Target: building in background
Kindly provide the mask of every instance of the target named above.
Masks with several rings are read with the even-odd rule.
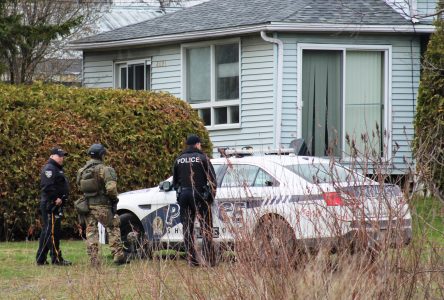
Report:
[[[369,151],[389,164],[393,174],[402,174],[408,170],[413,159],[411,145],[422,54],[427,40],[434,29],[430,18],[422,18],[418,11],[420,7],[428,10],[436,1],[330,0],[252,0],[248,1],[226,0],[213,0],[177,12],[76,41],[71,45],[75,49],[83,51],[83,86],[90,87],[143,89],[169,92],[189,103],[196,109],[206,125],[215,147],[236,147],[251,146],[264,150],[268,148],[287,147],[295,138],[304,138],[311,154],[318,156],[334,155],[346,162],[351,156],[350,141],[353,140],[359,152]]]

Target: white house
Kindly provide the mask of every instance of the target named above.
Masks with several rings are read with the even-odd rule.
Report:
[[[413,134],[413,122],[416,106],[416,95],[419,83],[421,57],[430,34],[434,29],[430,18],[420,18],[419,8],[430,9],[434,1],[336,0],[213,0],[156,18],[76,41],[71,48],[83,51],[83,84],[87,87],[144,89],[167,91],[188,102],[198,111],[209,131],[214,146],[238,147],[251,146],[262,149],[288,146],[294,138],[304,137],[311,153],[318,156],[333,154],[346,161],[350,151],[348,139],[354,139],[358,149],[364,150],[363,135],[368,137],[373,150],[379,155],[392,163],[393,174],[403,174],[412,158],[411,142]]]

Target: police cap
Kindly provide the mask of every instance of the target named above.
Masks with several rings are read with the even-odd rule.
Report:
[[[106,154],[106,148],[101,144],[92,144],[87,151],[88,155],[94,158],[100,158],[104,155]]]
[[[60,148],[56,147],[52,147],[50,151],[51,155],[57,155],[61,157],[68,156],[69,154]]]
[[[201,141],[199,137],[196,135],[193,134],[189,135],[186,141],[186,145],[196,145],[197,143],[201,143]]]

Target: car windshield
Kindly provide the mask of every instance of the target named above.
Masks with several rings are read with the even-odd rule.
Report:
[[[330,165],[329,163],[313,163],[311,164],[303,164],[287,165],[284,167],[293,172],[301,177],[307,181],[311,183],[323,183],[346,182],[360,182],[364,181],[364,177],[360,174],[347,169],[339,165],[335,164]]]

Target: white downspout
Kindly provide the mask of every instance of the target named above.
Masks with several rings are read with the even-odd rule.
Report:
[[[274,143],[274,148],[280,148],[281,146],[282,109],[282,100],[283,78],[283,42],[276,38],[272,38],[266,35],[265,31],[261,31],[261,38],[265,41],[276,44],[278,47],[278,56],[277,61],[278,59],[277,70],[277,84],[276,103],[277,101],[276,108],[276,116],[275,131],[276,133]]]

